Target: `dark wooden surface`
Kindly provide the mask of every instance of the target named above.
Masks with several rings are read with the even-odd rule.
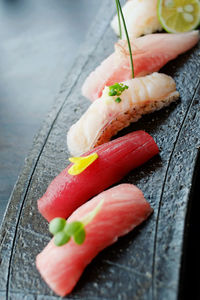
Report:
[[[160,154],[145,165],[129,174],[122,182],[132,182],[142,189],[147,199],[154,208],[154,214],[141,226],[104,251],[88,266],[76,288],[68,299],[82,299],[93,300],[97,299],[172,300],[178,299],[180,274],[184,241],[185,225],[192,199],[192,183],[195,179],[196,173],[194,172],[198,156],[200,136],[200,110],[199,101],[200,95],[199,60],[200,44],[198,46],[167,65],[162,71],[173,76],[177,83],[177,87],[181,96],[178,102],[161,111],[145,117],[139,122],[120,133],[121,134],[138,129],[143,129],[149,132],[156,140],[161,150]],[[71,124],[77,120],[89,104],[80,94],[80,88],[87,74],[104,58],[112,51],[115,38],[109,26],[111,15],[114,10],[113,4],[108,0],[102,2],[101,11],[76,62],[70,75],[70,81],[66,78],[58,97],[52,110],[45,120],[43,127],[34,142],[33,146],[12,196],[5,220],[1,232],[0,299],[58,299],[41,279],[35,267],[35,257],[43,248],[50,238],[47,232],[47,222],[37,213],[36,200],[43,194],[51,180],[66,166],[68,154],[66,147],[66,133]]]
[[[50,109],[58,93],[60,87],[67,73],[71,68],[74,60],[78,53],[79,49],[85,38],[92,21],[98,12],[98,1],[88,0],[63,0],[59,1],[55,0],[0,0],[0,115],[0,225],[11,192],[19,174],[24,164],[24,160],[32,144],[34,135],[38,132],[43,120]]]

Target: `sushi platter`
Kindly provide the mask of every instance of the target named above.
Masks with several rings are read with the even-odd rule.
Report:
[[[144,131],[151,135],[158,146],[160,152],[141,166],[131,171],[118,183],[127,183],[136,185],[142,192],[154,211],[144,223],[98,254],[86,268],[78,283],[66,299],[83,300],[177,300],[179,294],[187,216],[191,205],[193,184],[196,178],[197,162],[199,158],[200,138],[200,42],[195,47],[171,61],[159,71],[174,78],[180,98],[169,106],[151,114],[143,116],[137,123],[133,123],[118,133],[117,138],[125,135],[134,131]],[[114,1],[103,0],[95,21],[92,25],[81,51],[70,72],[66,77],[53,107],[44,122],[43,126],[34,141],[32,149],[27,158],[24,167],[12,193],[1,230],[0,235],[0,300],[34,300],[48,300],[61,299],[47,285],[42,279],[35,265],[36,256],[40,253],[51,239],[51,235],[48,231],[48,223],[38,211],[37,200],[42,197],[51,181],[64,169],[69,165],[68,158],[71,156],[66,145],[66,135],[72,124],[76,123],[88,108],[91,103],[81,95],[81,88],[88,75],[107,57],[113,52],[113,46],[117,39],[109,25],[115,13]]]

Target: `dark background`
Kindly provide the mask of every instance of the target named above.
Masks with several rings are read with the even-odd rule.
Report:
[[[41,126],[42,122],[52,105],[63,81],[72,66],[74,60],[80,50],[88,30],[93,20],[98,12],[99,0],[0,0],[0,117],[0,225],[10,195],[21,169],[23,168],[24,161],[32,144],[33,138]]]

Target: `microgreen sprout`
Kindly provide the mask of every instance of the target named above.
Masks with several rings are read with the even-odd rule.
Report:
[[[134,68],[133,63],[132,52],[129,38],[127,29],[125,21],[122,10],[120,2],[120,0],[116,0],[116,4],[117,10],[121,16],[124,28],[124,29],[126,36],[128,44],[129,51],[131,64],[132,76],[133,79],[134,77]]]
[[[54,236],[54,242],[56,246],[61,246],[69,242],[72,237],[73,237],[75,243],[79,245],[83,244],[83,241],[84,243],[86,237],[86,233],[85,226],[92,221],[95,216],[97,215],[100,210],[103,203],[103,199],[102,201],[100,201],[98,205],[80,221],[75,221],[68,223],[65,219],[61,218],[54,218],[49,224],[49,230]]]
[[[128,89],[128,86],[123,84],[124,83],[115,83],[114,85],[110,86],[109,87],[109,96],[119,96],[123,93],[124,90]],[[117,97],[115,100],[115,102],[119,103],[121,102],[121,98],[119,97]]]

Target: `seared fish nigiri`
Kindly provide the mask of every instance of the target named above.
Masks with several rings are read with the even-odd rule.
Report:
[[[133,79],[122,83],[128,87],[126,88],[120,96],[120,102],[116,101],[119,96],[109,96],[109,86],[104,89],[102,97],[91,104],[88,109],[83,115],[70,129],[67,135],[67,143],[70,153],[74,155],[79,155],[99,145],[109,141],[111,137],[115,135],[119,131],[128,126],[132,122],[136,122],[143,115],[158,110],[176,100],[179,96],[179,94],[176,90],[176,85],[174,80],[169,76],[159,73],[153,73],[153,74],[143,77]]]
[[[132,38],[136,38],[142,35],[148,34],[157,31],[161,31],[162,27],[158,19],[157,14],[157,1],[159,0],[131,0],[126,2],[122,9],[126,24],[129,35]],[[117,35],[119,36],[119,30],[118,19],[117,14],[112,21],[111,26]],[[122,37],[125,38],[125,33],[122,25]]]
[[[199,40],[199,32],[197,31],[177,34],[153,34],[141,37],[131,41],[135,77],[144,76],[144,75],[159,71],[166,63],[192,48]],[[104,87],[112,85],[117,82],[125,81],[132,78],[129,53],[126,41],[122,40],[115,45],[115,52],[105,59],[86,79],[82,87],[82,94],[86,97],[93,101],[101,97]]]

